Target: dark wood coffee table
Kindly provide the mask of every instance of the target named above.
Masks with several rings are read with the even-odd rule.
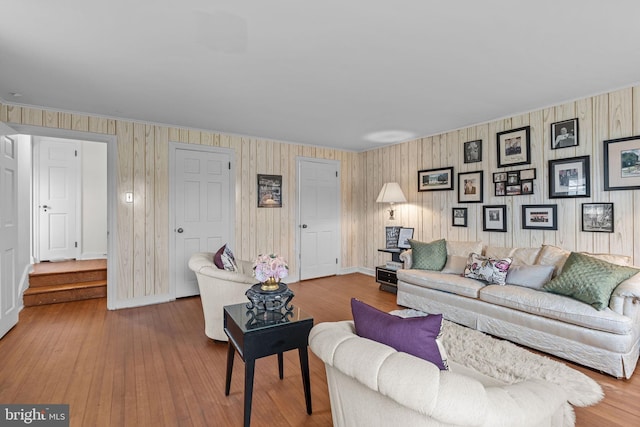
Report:
[[[248,427],[250,423],[255,360],[262,357],[277,354],[280,379],[283,379],[283,352],[294,349],[298,349],[307,411],[308,415],[312,413],[309,366],[308,361],[308,337],[313,324],[313,318],[295,306],[291,306],[291,310],[282,310],[279,314],[259,312],[256,318],[256,309],[248,310],[246,303],[224,306],[224,330],[229,339],[226,378],[225,395],[229,396],[235,351],[236,350],[245,363],[244,406],[244,426]]]

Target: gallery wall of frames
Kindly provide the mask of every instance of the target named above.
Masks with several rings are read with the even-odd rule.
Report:
[[[412,228],[415,240],[430,241],[441,238],[460,241],[481,240],[487,245],[511,247],[532,247],[549,244],[572,250],[632,255],[635,265],[640,265],[640,239],[632,237],[640,235],[640,87],[636,86],[483,124],[382,148],[364,153],[364,204],[367,215],[362,229],[367,241],[364,264],[370,267],[384,262],[385,254],[376,250],[385,245],[385,226]],[[409,202],[396,207],[396,219],[392,224],[383,213],[383,207],[375,204],[375,194],[383,182],[398,181]]]

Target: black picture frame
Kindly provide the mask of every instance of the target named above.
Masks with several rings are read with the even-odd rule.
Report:
[[[418,191],[437,191],[454,190],[454,172],[453,167],[444,167],[446,168],[427,169],[418,171]]]
[[[397,248],[407,249],[411,247],[408,241],[409,239],[413,239],[414,229],[415,228],[411,228],[401,227],[398,236]]]
[[[526,180],[531,180],[536,179],[536,168],[531,168],[529,169],[524,169],[519,171],[519,178],[521,181]]]
[[[463,143],[464,161],[465,164],[470,163],[482,162],[482,140],[475,140]]]
[[[497,133],[496,137],[497,141],[497,150],[498,168],[527,164],[531,164],[530,147],[530,126],[527,126]]]
[[[257,208],[282,208],[282,175],[273,175],[257,174]]]
[[[557,204],[540,204],[538,205],[522,205],[522,228],[525,229],[548,230],[557,230]]]
[[[502,182],[506,182],[507,180],[507,172],[494,172],[493,175],[493,182],[495,183]]]
[[[579,121],[577,117],[572,119],[556,122],[551,124],[550,128],[551,134],[551,149],[567,148],[574,147],[579,145]]]
[[[483,208],[483,231],[488,231],[507,232],[506,213],[507,209],[506,205],[484,205]]]
[[[640,189],[640,136],[632,136],[623,138],[608,140],[604,141],[604,191],[625,190]]]
[[[549,198],[567,198],[590,197],[590,156],[579,156],[579,157],[551,160],[548,161],[549,194]]]
[[[458,173],[458,203],[483,203],[483,170],[479,171]]]
[[[524,195],[529,195],[534,194],[533,180],[521,180],[520,182],[521,190],[521,194]]]
[[[467,208],[455,207],[452,210],[452,226],[457,227],[467,227],[467,220],[468,216]]]
[[[614,203],[582,203],[582,226],[581,228],[583,232],[601,232],[614,233]]]
[[[398,244],[399,234],[402,227],[400,226],[386,226],[385,229],[385,249],[398,249]]]

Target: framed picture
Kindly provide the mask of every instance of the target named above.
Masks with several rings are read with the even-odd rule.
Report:
[[[551,124],[551,148],[554,149],[578,146],[578,118],[562,121]]]
[[[520,182],[521,190],[521,194],[526,195],[534,194],[533,193],[533,180],[523,180]]]
[[[508,172],[507,175],[507,183],[511,185],[518,184],[520,177],[518,170],[513,172]]]
[[[522,180],[531,180],[536,179],[536,171],[535,167],[530,169],[519,170],[519,179]]]
[[[493,205],[489,206],[483,206],[483,231],[494,231],[505,232],[507,231],[506,222],[506,205]]]
[[[629,137],[604,141],[604,191],[620,190],[640,189],[640,136]]]
[[[398,249],[398,243],[400,231],[402,227],[398,226],[386,226],[385,229],[385,249]]]
[[[481,203],[483,200],[483,171],[476,171],[472,172],[458,173],[458,203]]]
[[[549,198],[590,197],[590,156],[581,156],[578,157],[554,160],[549,160]]]
[[[282,175],[267,175],[257,174],[257,182],[258,208],[282,208]]]
[[[522,229],[557,230],[557,204],[550,204],[548,205],[522,205]]]
[[[445,167],[447,168],[431,169],[418,171],[418,191],[430,191],[453,190],[454,186],[453,179],[453,167]]]
[[[403,227],[399,230],[397,247],[400,248],[410,248],[410,244],[409,244],[408,240],[413,238],[414,230],[414,228],[405,228]]]
[[[520,195],[521,193],[521,186],[520,184],[516,184],[514,185],[507,185],[506,188],[506,194],[507,196]]]
[[[603,232],[614,233],[614,210],[613,203],[582,203],[582,231],[589,232]]]
[[[453,226],[462,227],[467,227],[467,208],[452,208],[452,217],[453,219],[452,224]]]
[[[530,164],[530,125],[525,127],[497,133],[497,139],[498,167],[505,167],[526,164]]]
[[[494,183],[501,182],[506,182],[507,180],[507,173],[505,172],[496,172],[498,173],[493,173],[493,181]]]
[[[495,185],[495,196],[505,196],[506,194],[506,183],[504,182],[496,182]]]
[[[464,143],[464,163],[473,163],[482,161],[482,140],[477,140]]]

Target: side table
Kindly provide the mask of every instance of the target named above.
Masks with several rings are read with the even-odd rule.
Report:
[[[255,369],[255,360],[262,357],[277,354],[278,358],[279,377],[283,380],[283,352],[298,348],[307,413],[311,415],[312,411],[309,368],[308,361],[308,337],[313,324],[313,318],[295,306],[291,306],[291,310],[284,310],[282,316],[274,320],[273,316],[266,317],[262,322],[254,309],[248,309],[246,303],[224,306],[224,330],[229,339],[226,376],[225,395],[229,396],[235,351],[239,354],[245,363],[244,400],[244,426],[249,427],[250,423],[254,373]]]

